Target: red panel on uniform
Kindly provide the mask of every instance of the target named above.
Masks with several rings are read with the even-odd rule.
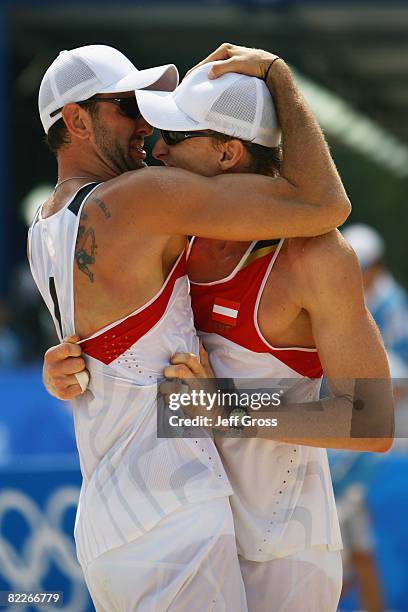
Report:
[[[322,367],[316,350],[288,349],[273,350],[263,339],[255,326],[254,317],[258,295],[263,281],[275,252],[271,252],[254,260],[247,266],[239,270],[228,280],[211,284],[199,284],[191,283],[190,291],[196,329],[202,332],[217,334],[249,350],[259,353],[269,353],[295,371],[306,377],[319,379],[322,375]],[[233,318],[220,315],[214,316],[214,307],[217,304],[237,310],[237,316]]]
[[[152,303],[148,307],[143,307],[118,324],[113,326],[108,330],[91,339],[82,342],[81,346],[84,353],[108,365],[129,349],[132,345],[142,337],[156,325],[165,313],[169,300],[173,291],[176,280],[186,274],[186,258],[184,252],[173,269],[159,293]]]

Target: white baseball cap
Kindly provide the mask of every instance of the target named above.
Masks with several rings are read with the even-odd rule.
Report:
[[[377,262],[382,258],[385,252],[385,242],[379,233],[373,228],[365,224],[355,224],[346,227],[342,232],[343,236],[349,243],[355,251],[362,269],[364,269]]]
[[[271,148],[279,145],[281,135],[271,94],[264,82],[260,79],[236,73],[227,73],[217,79],[209,80],[208,73],[213,63],[208,63],[192,71],[173,92],[149,91],[136,91],[135,94],[139,108],[146,121],[156,128],[173,131],[196,131],[206,129],[215,131]]]
[[[39,93],[39,110],[42,123],[46,133],[53,124],[61,118],[62,114],[59,110],[68,103],[83,101],[99,93],[118,93],[135,90],[142,88],[152,88],[164,91],[171,91],[178,85],[178,72],[176,66],[172,64],[139,70],[119,51],[112,47],[104,45],[89,45],[66,51],[62,51],[48,68],[41,82]]]

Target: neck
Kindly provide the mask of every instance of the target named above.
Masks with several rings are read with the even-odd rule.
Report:
[[[90,150],[85,144],[81,147],[77,145],[71,145],[67,148],[62,148],[57,157],[58,167],[58,182],[70,177],[78,176],[82,177],[86,177],[91,180],[100,181],[106,181],[119,175],[100,156],[96,155],[94,150]]]
[[[115,174],[104,171],[100,168],[96,168],[94,164],[72,162],[69,160],[64,160],[58,159],[58,177],[57,182],[59,183],[71,177],[82,177],[91,181],[105,181],[114,178]]]
[[[88,174],[88,175],[84,174],[72,175],[63,173],[59,170],[57,182],[54,188],[54,192],[59,188],[66,183],[78,181],[85,182],[103,182],[107,179],[102,179],[100,176]]]
[[[90,177],[82,176],[74,176],[72,177],[68,177],[58,181],[55,186],[53,191],[53,195],[54,197],[57,191],[57,190],[65,184],[71,181],[84,181],[88,182],[90,179],[91,181]]]

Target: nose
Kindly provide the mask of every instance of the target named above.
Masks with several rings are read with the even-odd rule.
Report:
[[[135,131],[139,134],[141,134],[144,136],[150,136],[153,132],[153,127],[143,118],[145,117],[140,116],[136,121]]]
[[[169,149],[168,145],[164,142],[163,138],[160,137],[156,142],[152,150],[152,154],[155,159],[160,160],[161,160],[168,155]]]

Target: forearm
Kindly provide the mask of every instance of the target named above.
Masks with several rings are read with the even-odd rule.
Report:
[[[333,203],[342,202],[344,207],[348,201],[343,185],[331,157],[330,152],[320,127],[312,112],[296,84],[290,70],[281,58],[273,63],[267,77],[267,84],[273,96],[282,133],[283,147],[283,158],[281,174],[302,196],[305,200],[329,207]]]
[[[389,449],[393,434],[393,409],[392,396],[389,390],[388,381],[356,381],[356,390],[350,393],[311,402],[282,404],[277,408],[262,410],[251,409],[243,420],[242,437],[254,437],[310,446],[366,451],[384,451]],[[222,425],[214,428],[228,431],[224,421]],[[232,420],[230,424],[232,432],[237,424]],[[223,417],[227,418],[230,411],[225,408]],[[239,398],[236,405],[240,405]],[[255,398],[259,397],[258,391]]]
[[[319,439],[311,438],[279,438],[280,442],[297,445],[301,445],[313,447],[329,449],[348,450],[359,452],[385,452],[391,449],[393,437],[387,438],[339,438],[323,438]]]
[[[384,451],[389,449],[391,444],[394,425],[392,396],[388,388],[388,381],[371,381],[372,385],[364,381],[364,390],[362,394],[360,384],[358,391],[351,395],[348,394],[301,404],[290,404],[276,415],[278,423],[277,428],[257,427],[256,436],[265,439],[278,439],[284,442],[319,447],[366,451]],[[250,416],[255,416],[255,422],[262,420],[262,415],[252,412]]]

